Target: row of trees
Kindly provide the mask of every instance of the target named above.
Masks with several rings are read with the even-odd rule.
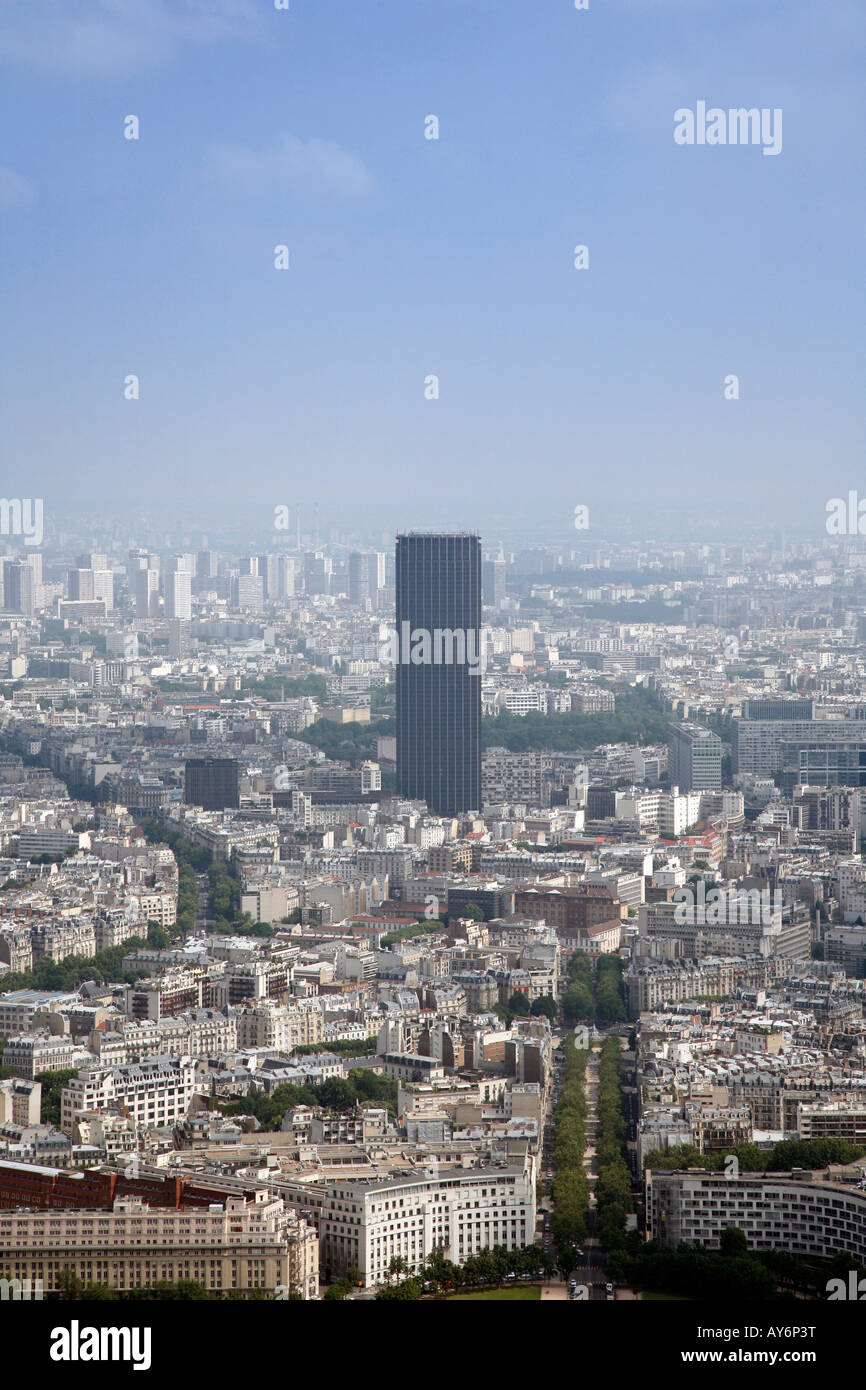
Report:
[[[587,1104],[585,1090],[586,1051],[576,1049],[573,1036],[568,1034],[563,1045],[564,1056],[562,1085],[554,1116],[553,1164],[554,1169],[553,1190],[554,1212],[551,1228],[556,1247],[561,1271],[566,1274],[576,1265],[576,1250],[586,1237],[586,1215],[589,1199],[589,1183],[584,1167]]]
[[[222,861],[212,863],[208,871],[209,888],[208,899],[208,912],[214,918],[213,931],[217,934],[230,934],[251,935],[264,938],[274,936],[274,928],[270,923],[254,922],[251,916],[241,910],[241,884],[238,874]]]
[[[618,956],[604,954],[596,959],[594,1000],[595,1012],[595,1020],[600,1027],[625,1020],[627,1015],[623,982],[623,963]]]
[[[179,865],[186,864],[196,873],[202,873],[209,867],[211,860],[210,851],[194,843],[173,826],[150,817],[145,817],[140,820],[139,824],[148,842],[154,844],[166,844],[171,848]]]
[[[561,1005],[564,1018],[569,1025],[591,1021],[594,1009],[593,998],[593,977],[591,963],[585,952],[575,951],[570,958],[567,971],[567,984],[561,999]]]
[[[682,1247],[679,1251],[669,1251],[653,1245],[631,1255],[621,1250],[610,1256],[607,1267],[610,1277],[640,1288],[677,1295],[690,1299],[711,1300],[715,1302],[769,1300],[778,1298],[776,1276],[757,1257],[739,1254],[716,1253]]]
[[[375,1295],[376,1301],[414,1301],[420,1299],[422,1292],[446,1293],[465,1288],[500,1285],[511,1277],[549,1277],[554,1271],[554,1264],[549,1254],[540,1252],[533,1244],[512,1249],[499,1245],[469,1257],[462,1265],[455,1264],[440,1250],[434,1250],[427,1257],[419,1273],[411,1276],[406,1260],[395,1255],[389,1263],[385,1284]],[[328,1301],[341,1300],[362,1282],[358,1267],[351,1267],[329,1286],[324,1296]]]
[[[461,1265],[457,1265],[444,1257],[440,1251],[433,1251],[425,1263],[424,1281],[436,1292],[486,1285],[497,1285],[506,1281],[510,1275],[537,1277],[549,1277],[554,1271],[554,1262],[551,1256],[533,1244],[512,1249],[499,1245],[470,1257]]]
[[[192,932],[196,922],[198,891],[197,874],[205,871],[210,866],[211,854],[206,848],[196,845],[172,826],[163,824],[152,818],[143,818],[140,825],[149,843],[167,843],[174,853],[178,868],[179,884],[178,889],[177,918],[174,936],[180,937]]]
[[[623,965],[618,956],[602,955],[596,958],[595,967],[586,952],[575,951],[570,958],[567,974],[567,985],[562,997],[562,1011],[567,1024],[595,1021],[602,1027],[623,1020],[627,1017],[623,981]]]
[[[237,876],[231,873],[225,862],[214,862],[208,869],[209,890],[208,895],[208,912],[218,922],[222,921],[229,925],[240,917],[241,887]]]
[[[622,1064],[619,1044],[615,1038],[607,1038],[603,1044],[600,1057],[597,1108],[598,1121],[596,1143],[598,1174],[596,1188],[597,1210],[597,1233],[602,1246],[608,1252],[624,1248],[626,1241],[626,1216],[632,1210],[631,1177],[624,1150],[626,1130],[622,1090]]]
[[[782,1140],[766,1150],[751,1143],[738,1145],[723,1153],[702,1153],[693,1145],[682,1145],[666,1151],[652,1150],[646,1154],[644,1162],[645,1169],[670,1170],[694,1167],[723,1172],[731,1156],[735,1157],[741,1171],[778,1173],[789,1171],[793,1168],[820,1169],[832,1164],[849,1164],[864,1156],[866,1149],[854,1146],[842,1139]]]

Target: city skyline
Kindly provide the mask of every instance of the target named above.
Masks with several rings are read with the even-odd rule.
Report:
[[[0,0],[1,434],[5,460],[0,504],[0,1306],[23,1303],[10,1388],[40,1364],[113,1363],[167,1380],[189,1358],[206,1373],[285,1372],[285,1323],[251,1304],[340,1302],[407,1303],[575,1304],[583,1342],[613,1334],[619,1380],[701,1374],[706,1364],[806,1365],[835,1387],[855,1365],[859,1321],[827,1305],[866,1300],[866,525],[863,255],[866,11],[854,0],[366,0]]]

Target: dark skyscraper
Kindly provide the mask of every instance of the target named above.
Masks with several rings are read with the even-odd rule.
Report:
[[[185,764],[184,802],[189,804],[199,806],[206,810],[220,810],[239,807],[239,772],[237,759],[203,758],[188,760]]]
[[[481,538],[469,534],[441,535],[409,534],[396,537],[396,703],[398,788],[402,796],[425,800],[432,811],[446,816],[481,807],[481,674],[483,663],[481,623]]]

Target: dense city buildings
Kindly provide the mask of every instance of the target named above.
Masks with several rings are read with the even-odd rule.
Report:
[[[817,1261],[860,1252],[857,1206],[866,1174],[866,873],[861,856],[866,797],[858,770],[866,663],[858,618],[846,609],[829,637],[799,593],[775,582],[767,549],[675,547],[498,546],[470,533],[403,534],[386,550],[376,535],[325,536],[300,523],[280,550],[264,537],[129,547],[77,543],[32,576],[33,614],[4,608],[6,683],[0,689],[0,1234],[0,1280],[41,1280],[51,1298],[72,1278],[121,1292],[189,1281],[219,1299],[420,1296],[443,1260],[480,1281],[487,1258],[515,1264],[501,1275],[606,1300],[602,1250],[590,1228],[563,1275],[549,1211],[556,1176],[555,1109],[571,1039],[588,1049],[593,1082],[602,1047],[616,1046],[627,1084],[623,1148],[630,1227],[674,1252],[684,1240],[720,1253],[725,1226],[735,1222],[751,1249]],[[741,621],[735,654],[719,616],[728,578],[744,574],[764,623],[752,635]],[[675,622],[610,617],[606,608],[650,603],[680,593]],[[727,1180],[717,1166],[733,1153],[788,1163]],[[598,1190],[597,1161],[587,1145],[582,1162],[589,1191]],[[669,591],[656,577],[663,560],[683,588]],[[21,602],[20,575],[5,565],[8,595]],[[601,558],[633,581],[608,585]]]

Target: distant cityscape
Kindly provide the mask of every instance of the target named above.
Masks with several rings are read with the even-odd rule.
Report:
[[[866,872],[861,855],[866,808],[866,550],[860,542],[753,540],[735,544],[488,546],[480,533],[405,531],[391,547],[299,542],[297,526],[267,552],[122,546],[6,547],[0,623],[0,1276],[13,1297],[188,1296],[308,1300],[454,1297],[471,1286],[574,1301],[615,1301],[702,1277],[684,1252],[658,1272],[651,1251],[703,1247],[732,1279],[743,1253],[784,1252],[803,1295],[824,1298],[840,1255],[866,1264]],[[772,1296],[780,1276],[771,1259],[750,1267],[754,1296]]]
[[[469,1304],[474,1333],[488,1330],[482,1304],[559,1304],[578,1348],[574,1374],[623,1381],[700,1375],[707,1365],[809,1366],[834,1390],[859,1362],[858,1326],[828,1304],[866,1302],[866,487],[863,483],[863,85],[866,9],[847,0],[551,0],[374,0],[1,0],[0,63],[7,116],[0,166],[0,430],[5,470],[0,509],[0,1309],[11,1313],[7,1381],[101,1367],[226,1381],[290,1377],[315,1311],[259,1312],[260,1304],[352,1302],[389,1370],[431,1381],[411,1316],[376,1324],[373,1303]],[[506,1333],[506,1375],[553,1374],[551,1323]],[[327,1376],[337,1347],[302,1368]]]

